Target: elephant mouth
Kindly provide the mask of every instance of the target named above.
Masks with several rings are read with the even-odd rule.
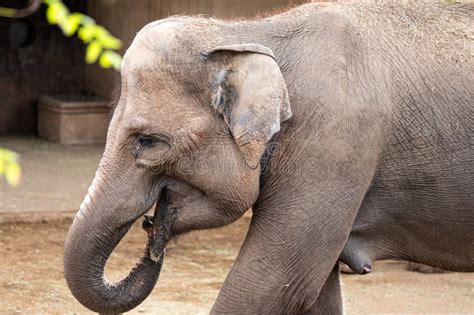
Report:
[[[161,259],[165,252],[165,248],[168,242],[172,239],[175,234],[172,228],[176,215],[176,209],[169,206],[169,197],[166,188],[163,188],[161,195],[155,207],[153,216],[145,214],[142,227],[147,233],[150,241],[149,245],[150,257],[153,261],[157,262]]]

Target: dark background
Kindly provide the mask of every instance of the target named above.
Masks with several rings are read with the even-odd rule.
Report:
[[[36,102],[39,95],[46,94],[59,94],[80,93],[84,83],[85,72],[84,51],[84,45],[75,37],[69,38],[65,37],[57,26],[48,25],[45,15],[45,8],[43,4],[38,11],[20,21],[18,19],[0,18],[0,134],[16,134],[36,133]],[[34,38],[29,46],[19,48],[15,47],[9,37],[13,23],[26,23],[33,27]],[[87,12],[87,1],[81,0],[74,0],[64,2],[72,11]]]

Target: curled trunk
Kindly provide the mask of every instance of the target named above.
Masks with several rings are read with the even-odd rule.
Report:
[[[94,311],[104,313],[116,313],[128,311],[140,304],[151,292],[158,278],[162,264],[162,258],[156,262],[150,259],[149,249],[151,236],[143,256],[127,277],[116,283],[109,282],[104,276],[105,265],[111,253],[130,228],[133,222],[119,227],[112,227],[94,218],[83,216],[75,219],[66,239],[64,259],[65,275],[68,286],[75,297],[85,306]]]

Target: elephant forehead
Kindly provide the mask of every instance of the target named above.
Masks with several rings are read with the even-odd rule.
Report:
[[[123,122],[127,130],[136,131],[147,131],[155,128],[166,133],[173,134],[179,129],[189,125],[193,119],[199,117],[201,113],[197,112],[191,108],[189,108],[183,100],[173,100],[171,96],[167,97],[157,95],[150,97],[141,97],[137,98],[132,96],[130,101],[125,104],[125,109]]]
[[[124,56],[122,64],[122,71],[132,71],[144,67],[150,68],[150,61],[161,57],[168,56],[176,49],[177,43],[176,34],[182,23],[180,21],[167,19],[154,22],[147,25],[138,32],[129,48],[127,50]]]

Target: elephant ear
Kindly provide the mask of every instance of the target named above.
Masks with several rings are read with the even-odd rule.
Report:
[[[256,44],[241,44],[218,47],[208,53],[216,58],[222,58],[222,65],[216,76],[213,97],[213,106],[221,115],[227,124],[248,166],[253,169],[257,168],[265,150],[268,142],[280,129],[280,123],[290,118],[292,114],[286,85],[283,76],[272,52],[269,48]]]

